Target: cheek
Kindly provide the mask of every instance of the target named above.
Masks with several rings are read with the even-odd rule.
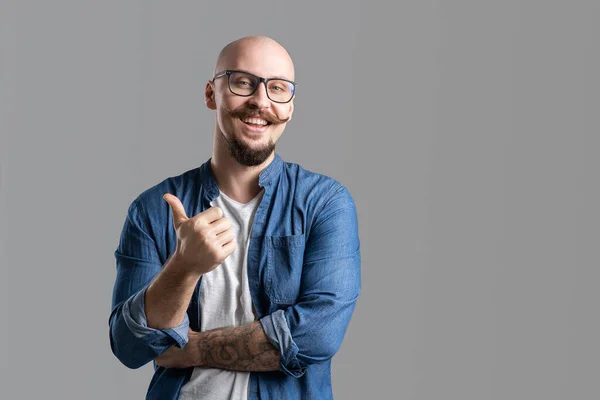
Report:
[[[223,114],[223,118],[227,116],[223,109],[234,110],[239,107],[244,103],[239,100],[242,99],[238,96],[232,95],[225,93],[226,94],[221,94],[217,97],[216,102],[217,107]]]
[[[217,118],[220,125],[226,126],[230,126],[235,123],[224,108],[231,110],[235,109],[240,106],[236,102],[232,101],[225,96],[224,96],[218,104]]]
[[[219,127],[219,129],[223,132],[228,132],[232,130],[235,122],[230,118],[228,116],[225,112],[221,111],[220,111],[217,116],[217,123]]]
[[[289,108],[285,107],[286,108],[279,108],[274,110],[275,115],[281,119],[286,119],[290,117],[291,111]]]

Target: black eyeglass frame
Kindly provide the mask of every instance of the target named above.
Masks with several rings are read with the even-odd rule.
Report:
[[[281,78],[264,78],[253,74],[246,71],[238,70],[225,70],[218,73],[210,81],[214,83],[215,79],[219,78],[226,75],[227,77],[228,87],[231,93],[238,96],[247,97],[252,96],[256,91],[259,87],[261,82],[265,82],[265,89],[269,81],[276,80],[284,81],[293,84],[293,93],[290,99],[284,102],[280,101],[273,100],[269,95],[268,90],[266,90],[267,96],[270,100],[276,103],[283,104],[289,103],[295,96],[298,84],[295,82],[287,79]],[[230,84],[230,75],[235,72],[247,74],[254,77],[258,80],[258,83],[253,91],[249,94],[243,95],[236,93],[231,89]]]

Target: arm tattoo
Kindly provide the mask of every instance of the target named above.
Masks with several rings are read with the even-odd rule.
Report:
[[[279,370],[280,358],[280,351],[271,344],[264,331],[260,322],[256,321],[252,323],[236,327],[228,327],[211,330],[199,333],[199,337],[196,344],[200,355],[201,366],[239,371],[274,371]]]

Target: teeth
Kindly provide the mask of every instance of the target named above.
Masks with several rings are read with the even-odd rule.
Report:
[[[260,125],[267,125],[267,121],[263,120],[264,119],[252,118],[247,118],[243,119],[243,122],[248,123]]]

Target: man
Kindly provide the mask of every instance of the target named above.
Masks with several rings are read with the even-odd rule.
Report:
[[[296,84],[293,62],[285,49],[274,40],[264,37],[246,37],[228,44],[219,55],[213,77],[205,86],[205,103],[216,115],[213,156],[199,167],[163,181],[143,192],[131,203],[115,253],[117,269],[110,319],[110,342],[113,353],[124,365],[134,369],[154,360],[155,372],[147,392],[147,399],[332,399],[330,360],[339,349],[360,292],[360,249],[356,208],[351,195],[343,185],[332,178],[303,169],[297,164],[285,162],[275,152],[275,145],[293,114]]]

